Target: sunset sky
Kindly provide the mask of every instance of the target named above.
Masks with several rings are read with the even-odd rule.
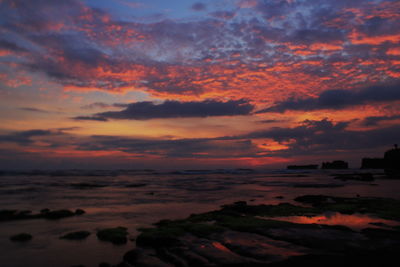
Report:
[[[379,157],[395,143],[400,143],[400,0],[206,0],[202,1],[182,0],[84,0],[0,0],[0,168],[14,169],[47,168],[144,168],[163,169],[248,167],[255,168],[280,168],[290,164],[308,164],[341,159],[349,161],[352,167],[360,167],[361,157]]]

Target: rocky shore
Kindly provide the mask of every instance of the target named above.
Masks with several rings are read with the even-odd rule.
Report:
[[[194,214],[183,220],[164,220],[156,223],[154,228],[139,229],[141,232],[136,240],[136,248],[126,253],[123,262],[118,266],[138,266],[142,267],[167,266],[295,266],[299,264],[306,264],[310,266],[348,266],[352,264],[356,266],[373,266],[397,266],[398,253],[400,249],[400,201],[391,199],[379,198],[343,198],[319,195],[306,195],[294,199],[300,204],[281,203],[277,205],[249,205],[245,202],[237,202],[233,204],[224,206],[219,210],[198,214]],[[365,228],[357,231],[344,225],[327,225],[316,223],[306,224],[283,221],[278,218],[293,216],[316,216],[330,211],[342,214],[367,214],[376,218],[376,222]],[[379,222],[380,219],[390,220],[395,224],[390,226]]]

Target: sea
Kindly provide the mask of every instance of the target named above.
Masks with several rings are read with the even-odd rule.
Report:
[[[400,179],[386,179],[382,170],[260,170],[239,169],[235,170],[197,170],[175,171],[133,170],[83,170],[41,171],[0,171],[0,210],[29,210],[37,214],[43,209],[57,210],[62,209],[83,209],[86,214],[56,220],[36,219],[9,221],[0,221],[0,266],[5,267],[65,267],[76,266],[97,267],[101,263],[117,264],[121,262],[124,254],[135,247],[135,239],[139,233],[138,228],[149,227],[163,219],[182,219],[192,214],[205,212],[218,209],[223,205],[245,200],[250,205],[288,203],[299,204],[294,201],[294,197],[310,194],[318,194],[347,197],[383,197],[400,199]],[[128,244],[118,245],[98,240],[96,236],[96,230],[118,226],[127,227],[129,232]],[[372,173],[376,180],[370,181],[344,180],[334,179],[339,175],[357,173],[361,172]],[[90,231],[92,235],[81,241],[59,239],[63,234],[82,230]],[[22,232],[30,233],[34,238],[27,242],[12,242],[9,237]],[[352,224],[371,222],[375,219],[361,220],[362,216]],[[325,215],[324,220],[328,222],[330,217]]]

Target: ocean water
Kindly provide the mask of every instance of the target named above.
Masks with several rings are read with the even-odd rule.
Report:
[[[5,172],[0,174],[0,210],[6,209],[29,210],[36,214],[43,208],[73,210],[80,208],[86,211],[84,215],[56,220],[37,219],[0,222],[0,266],[5,267],[39,266],[44,267],[83,265],[87,267],[96,267],[102,262],[116,264],[120,262],[124,254],[135,246],[134,240],[138,233],[137,228],[150,226],[161,219],[175,219],[184,218],[194,213],[200,213],[217,209],[222,205],[244,200],[251,204],[275,204],[283,202],[296,203],[292,200],[298,196],[308,194],[320,194],[349,197],[363,196],[384,197],[400,199],[400,180],[385,179],[379,171],[374,171],[375,181],[368,182],[358,181],[343,181],[334,179],[334,173],[352,173],[361,170],[331,171],[318,170],[306,171],[275,170],[251,172],[246,170],[230,171],[155,172],[150,170],[144,171],[75,171],[39,172]],[[116,226],[127,227],[132,240],[123,245],[117,245],[97,240],[96,230]],[[316,218],[289,218],[289,220],[327,223],[331,220],[350,224],[356,228],[361,225],[354,226],[355,219],[335,215]],[[67,233],[86,229],[92,234],[84,241],[59,240],[59,237]],[[11,242],[8,237],[21,232],[33,234],[33,239],[25,243]],[[358,216],[357,220],[367,223],[373,222],[375,218],[367,218]]]

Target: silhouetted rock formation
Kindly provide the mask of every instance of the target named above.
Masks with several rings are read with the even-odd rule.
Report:
[[[348,163],[344,161],[338,160],[337,161],[329,162],[323,162],[322,165],[322,169],[348,169]]]
[[[385,167],[385,162],[384,158],[363,158],[362,160],[362,164],[361,169],[384,169]]]
[[[318,169],[318,165],[290,165],[286,167],[288,168],[287,169],[293,170],[308,169]]]
[[[385,173],[388,177],[395,178],[400,178],[400,150],[396,144],[394,148],[385,152],[384,156],[385,166]]]

